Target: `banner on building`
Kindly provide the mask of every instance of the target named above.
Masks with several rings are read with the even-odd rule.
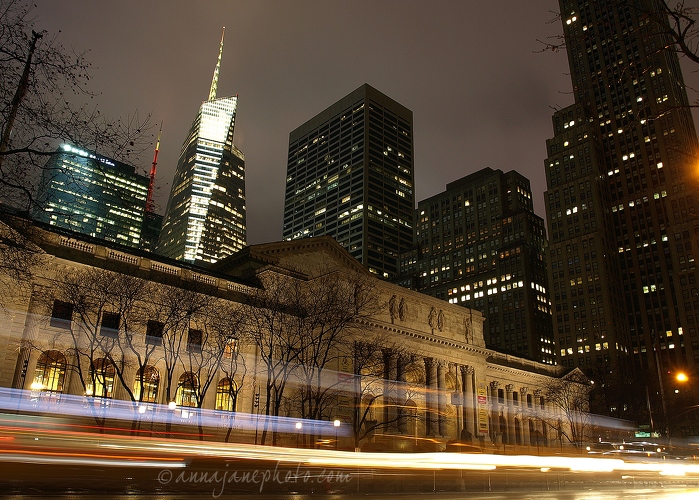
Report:
[[[478,428],[479,434],[488,434],[488,421],[487,398],[486,384],[482,381],[477,381],[477,406]]]

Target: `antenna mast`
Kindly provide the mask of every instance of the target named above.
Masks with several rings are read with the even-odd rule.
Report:
[[[221,38],[219,52],[212,80],[208,101],[212,101],[216,99],[217,93],[218,81],[221,63],[223,49],[225,30],[225,25],[222,30],[222,36]]]
[[[154,152],[154,156],[150,172],[150,178],[147,197],[146,206],[146,213],[153,213],[154,211],[153,193],[154,187],[154,182],[156,173],[157,161],[162,130],[162,121],[161,124],[156,145]]]

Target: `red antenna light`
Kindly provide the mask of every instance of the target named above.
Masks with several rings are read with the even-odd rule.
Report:
[[[146,213],[153,213],[154,211],[153,195],[155,175],[156,175],[157,159],[159,151],[159,146],[161,137],[162,129],[162,121],[161,124],[156,145],[154,152],[154,156],[150,172],[150,178],[147,197],[146,206]]]

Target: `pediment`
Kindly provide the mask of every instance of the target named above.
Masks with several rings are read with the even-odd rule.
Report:
[[[270,267],[295,273],[301,273],[310,277],[317,273],[340,270],[370,274],[353,256],[330,236],[319,237],[252,245],[212,266],[216,271],[237,276],[249,275]]]

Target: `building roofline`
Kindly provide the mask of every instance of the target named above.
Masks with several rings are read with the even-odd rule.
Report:
[[[316,114],[301,125],[289,133],[289,142],[291,143],[309,133],[347,108],[362,100],[372,100],[384,105],[388,105],[395,110],[400,117],[412,123],[413,114],[411,110],[370,85],[365,83],[328,107]]]

